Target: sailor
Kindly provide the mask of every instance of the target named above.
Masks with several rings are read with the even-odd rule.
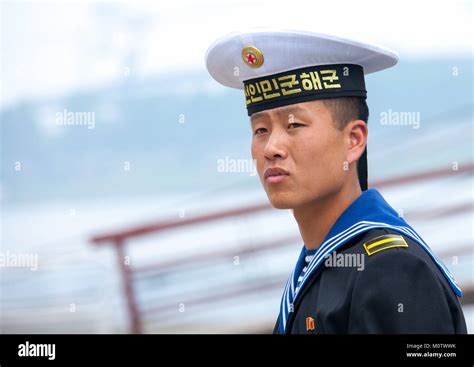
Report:
[[[243,90],[253,136],[251,149],[259,177],[271,203],[275,208],[292,210],[299,227],[304,246],[284,289],[274,333],[295,333],[466,333],[466,326],[459,300],[461,290],[445,266],[416,231],[389,205],[375,188],[368,189],[367,166],[368,107],[366,101],[365,75],[393,67],[398,61],[398,53],[383,47],[311,32],[260,29],[250,32],[233,33],[216,40],[206,52],[206,66],[212,77],[222,85]]]

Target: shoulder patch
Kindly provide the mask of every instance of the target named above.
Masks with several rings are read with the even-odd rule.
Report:
[[[408,245],[404,239],[401,235],[388,234],[376,237],[363,244],[364,248],[369,256],[386,249],[400,247],[408,247]]]

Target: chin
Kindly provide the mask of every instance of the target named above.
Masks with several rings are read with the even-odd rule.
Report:
[[[266,193],[272,206],[277,209],[290,209],[294,208],[295,204],[295,200],[288,196],[283,194],[278,193],[270,194]]]

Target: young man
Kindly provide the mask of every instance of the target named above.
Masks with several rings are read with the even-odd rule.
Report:
[[[292,209],[299,227],[304,246],[283,293],[275,333],[466,333],[466,325],[458,299],[462,292],[448,271],[423,240],[389,205],[375,188],[367,189],[367,161],[366,152],[368,111],[364,75],[393,66],[399,61],[396,52],[380,47],[309,32],[260,30],[256,32],[231,34],[214,42],[206,54],[206,65],[211,75],[221,84],[244,90],[253,135],[252,152],[262,184],[273,206],[280,209]]]

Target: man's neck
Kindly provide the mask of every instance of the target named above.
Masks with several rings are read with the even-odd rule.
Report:
[[[321,244],[327,234],[340,216],[362,192],[359,185],[347,185],[341,190],[333,194],[301,207],[295,208],[293,212],[299,228],[304,244],[307,249],[317,249]]]

